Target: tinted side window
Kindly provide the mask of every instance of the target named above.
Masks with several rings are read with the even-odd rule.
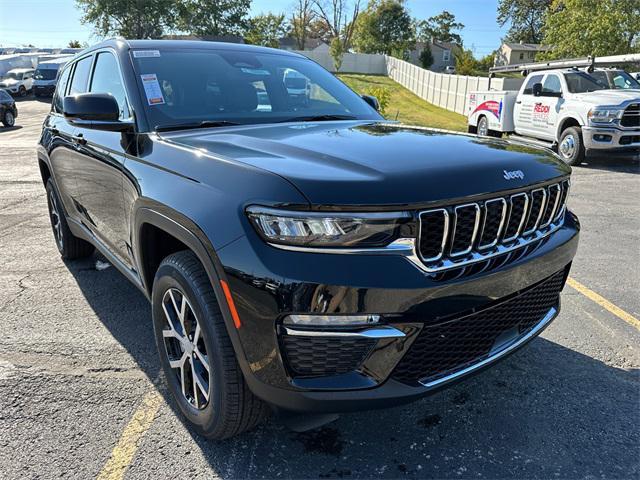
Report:
[[[543,75],[535,75],[530,77],[523,91],[523,94],[528,95],[532,95],[533,93],[533,85],[537,83],[541,83],[542,81]]]
[[[119,72],[117,61],[113,54],[106,52],[102,52],[97,56],[90,88],[89,91],[93,93],[109,93],[117,100],[120,110],[120,119],[129,118],[130,115],[127,103],[125,90],[122,84]]]
[[[547,95],[552,96],[557,96],[562,93],[562,89],[560,80],[557,75],[553,75],[549,74],[544,80],[542,92]]]
[[[89,76],[91,64],[93,56],[89,56],[82,59],[76,63],[76,65],[71,83],[71,86],[69,91],[69,95],[72,95],[80,93],[84,93],[87,91],[87,87]]]
[[[71,66],[63,71],[58,80],[54,97],[53,102],[53,111],[58,113],[62,113],[63,107],[63,101],[68,83],[71,70],[72,70]]]
[[[609,80],[605,71],[595,71],[590,73],[590,75],[594,78],[595,78],[601,82],[606,85],[609,85]]]

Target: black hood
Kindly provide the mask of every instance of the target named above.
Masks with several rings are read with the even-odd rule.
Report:
[[[252,165],[284,177],[298,188],[314,206],[347,205],[359,206],[378,205],[417,205],[523,187],[569,174],[570,168],[546,151],[500,140],[392,124],[364,122],[321,122],[237,127],[173,133],[164,135],[168,140],[193,148],[204,149],[215,155]],[[505,172],[517,171],[523,172],[523,178],[505,178]]]

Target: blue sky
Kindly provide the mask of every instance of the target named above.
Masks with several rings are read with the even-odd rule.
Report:
[[[43,47],[66,46],[69,40],[75,39],[90,43],[100,40],[92,34],[91,27],[80,24],[80,12],[76,9],[74,0],[0,0],[0,46],[18,46],[31,43]],[[466,46],[474,49],[476,56],[481,56],[490,52],[499,46],[501,37],[505,34],[506,29],[499,27],[495,21],[497,0],[408,0],[408,7],[414,17],[427,18],[446,9],[455,15],[457,19],[465,25],[462,35]],[[252,14],[271,11],[276,12],[286,12],[290,11],[293,0],[253,0]]]

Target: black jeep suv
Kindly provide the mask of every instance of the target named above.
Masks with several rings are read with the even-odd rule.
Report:
[[[414,400],[497,361],[539,334],[558,315],[560,295],[578,244],[579,221],[566,208],[570,168],[548,152],[500,140],[406,126],[385,121],[376,110],[375,98],[360,97],[320,66],[300,55],[264,48],[206,42],[109,40],[79,53],[61,72],[51,111],[44,124],[38,154],[56,244],[64,259],[88,256],[96,248],[150,299],[158,350],[169,387],[179,407],[200,433],[216,439],[231,436],[255,426],[269,410],[323,414],[380,407]],[[303,97],[283,80],[294,77],[307,79]]]

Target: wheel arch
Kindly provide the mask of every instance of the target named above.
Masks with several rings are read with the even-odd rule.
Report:
[[[145,266],[145,235],[155,231],[170,236],[195,254],[206,272],[225,321],[226,328],[235,351],[240,366],[246,377],[250,371],[239,337],[234,321],[230,306],[220,281],[227,281],[224,269],[211,243],[199,227],[189,219],[181,214],[163,207],[162,210],[146,206],[139,208],[136,212],[134,226],[134,235],[132,245],[143,289],[150,300],[156,270],[150,272]]]
[[[583,124],[576,118],[571,116],[567,116],[560,121],[558,125],[558,128],[556,132],[556,141],[559,141],[563,131],[570,127],[582,127]]]

